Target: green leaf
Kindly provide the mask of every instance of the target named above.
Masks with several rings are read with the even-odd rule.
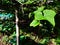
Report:
[[[56,41],[58,43],[60,43],[60,38],[57,38]]]
[[[20,36],[20,39],[23,39],[24,37],[25,36]]]
[[[40,22],[36,20],[33,20],[30,25],[31,26],[35,27],[40,24]]]
[[[30,12],[28,16],[30,19],[32,16],[32,14]]]
[[[30,4],[34,2],[36,0],[16,0],[20,3],[25,4]]]
[[[23,3],[25,1],[23,0],[15,0],[19,2],[19,3]]]
[[[46,6],[40,6],[42,7],[38,7],[37,11],[43,11],[45,7]]]
[[[40,42],[41,44],[45,44],[46,40],[47,39],[41,39]]]
[[[30,4],[34,2],[33,0],[29,0],[24,4]]]
[[[6,31],[7,28],[3,28],[3,31]]]
[[[54,26],[55,26],[55,22],[54,18],[56,14],[55,11],[51,10],[47,10],[47,9],[43,11],[44,15],[44,16],[46,19],[47,20]]]
[[[0,26],[0,30],[2,30],[3,25],[1,23]]]
[[[44,20],[44,15],[43,17],[42,12],[36,11],[33,13],[35,14],[34,17],[36,20]]]

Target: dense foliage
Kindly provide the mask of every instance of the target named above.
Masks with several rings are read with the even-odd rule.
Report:
[[[9,44],[16,45],[16,25],[15,27],[16,24],[15,19],[16,21],[15,16],[15,10],[18,10],[18,14],[19,22],[18,22],[20,34],[19,33],[20,37],[19,35],[20,45],[60,45],[60,35],[59,37],[60,33],[60,13],[59,15],[60,11],[60,1],[58,0],[1,0],[0,3],[1,4],[0,9],[1,9],[0,14],[0,31],[2,39],[2,41],[1,42],[5,45]]]

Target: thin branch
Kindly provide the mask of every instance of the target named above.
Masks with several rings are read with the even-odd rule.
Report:
[[[18,21],[18,14],[17,16],[18,11],[16,10],[15,11],[16,22],[16,35],[17,41],[17,45],[19,45],[19,32]]]
[[[21,4],[21,9],[23,17],[24,15],[23,4]]]

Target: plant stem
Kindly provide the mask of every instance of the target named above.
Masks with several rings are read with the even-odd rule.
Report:
[[[18,21],[18,16],[17,15],[18,11],[16,10],[15,10],[16,22],[16,35],[17,41],[17,45],[19,45],[19,32]]]

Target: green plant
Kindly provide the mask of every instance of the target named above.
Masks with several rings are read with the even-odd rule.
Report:
[[[35,11],[34,12],[34,19],[31,23],[30,26],[36,27],[37,25],[41,24],[40,21],[41,20],[46,20],[50,22],[53,26],[55,26],[55,22],[54,18],[56,14],[56,12],[50,9],[45,9],[44,11],[44,6],[40,7],[37,7],[39,8]]]
[[[49,0],[1,0],[0,2],[1,6],[0,4],[1,9],[3,9],[2,13],[0,13],[0,32],[4,35],[2,36],[1,36],[3,40],[2,42],[3,42],[7,43],[5,42],[10,43],[13,45],[16,45],[16,40],[17,42],[16,38],[17,40],[16,35],[16,28],[15,23],[16,25],[15,19],[15,15],[13,15],[16,13],[13,11],[17,10],[18,14],[19,21],[18,26],[19,24],[20,36],[19,34],[20,38],[20,45],[37,45],[35,43],[39,43],[39,45],[54,45],[53,44],[55,45],[56,45],[56,43],[57,41],[57,45],[58,45],[60,44],[60,38],[57,37],[60,37],[59,34],[60,36],[60,31],[58,31],[58,26],[56,26],[60,24],[60,23],[58,24],[57,25],[57,20],[59,23],[59,19],[55,19],[57,16],[58,18],[58,14],[60,17],[59,12],[60,14],[60,2],[58,0],[54,0],[54,2],[53,2]],[[9,13],[4,13],[7,12],[5,11],[10,12],[15,13],[13,14]],[[33,41],[35,42],[34,44],[31,40],[35,40]],[[56,11],[58,13],[56,16]],[[50,43],[51,44],[47,43],[50,42]],[[54,43],[52,44],[51,43],[51,42]],[[34,27],[29,27],[32,26]],[[7,45],[6,43],[5,45]],[[59,27],[60,29],[60,26]],[[4,36],[5,35],[7,36]],[[51,39],[52,38],[54,39]]]
[[[20,3],[27,4],[31,4],[35,1],[38,1],[36,0],[16,0]]]

